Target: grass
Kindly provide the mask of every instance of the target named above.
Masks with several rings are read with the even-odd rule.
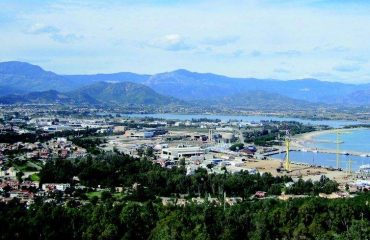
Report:
[[[31,166],[27,165],[29,164],[18,165],[14,164],[13,166],[19,171],[26,172],[31,172],[38,171],[35,167]]]
[[[87,197],[90,199],[96,196],[96,197],[101,198],[102,191],[101,193],[101,191],[97,191],[95,192],[90,192],[86,193]]]
[[[42,163],[38,162],[40,161],[30,160],[28,160],[24,162],[14,163],[13,162],[13,167],[17,169],[19,171],[26,172],[30,172],[39,171],[42,167]]]
[[[90,199],[91,199],[96,196],[97,197],[100,199],[103,191],[93,191],[95,192],[90,192],[86,193],[87,197]],[[117,192],[119,193],[114,193],[112,194],[113,198],[115,198],[117,200],[123,197],[124,196],[123,193],[121,193]]]
[[[40,180],[40,179],[39,175],[35,173],[36,174],[32,174],[31,177],[30,175],[31,181],[35,181],[39,182]]]

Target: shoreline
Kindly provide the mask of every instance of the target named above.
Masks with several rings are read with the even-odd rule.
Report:
[[[343,129],[334,129],[318,131],[311,132],[297,135],[292,138],[292,140],[291,144],[293,149],[299,151],[303,150],[304,149],[310,152],[317,151],[317,152],[326,153],[336,154],[337,149],[333,148],[314,148],[307,146],[306,142],[310,143],[321,142],[319,141],[315,141],[314,138],[321,135],[326,134],[334,134],[339,131],[340,133],[347,132],[352,132],[363,129],[368,129],[363,127],[357,127],[359,128]],[[341,149],[340,152],[341,155],[349,154],[350,155],[360,156],[365,155],[369,155],[370,157],[370,152],[356,151]]]
[[[276,118],[280,121],[291,121],[291,120],[300,122],[303,121],[310,121],[315,123],[324,122],[340,122],[344,124],[341,126],[348,125],[357,125],[370,123],[360,119],[332,118],[327,118],[323,117],[319,118],[315,118],[297,115],[296,114],[288,115],[280,113],[268,112],[243,112],[239,113],[231,112],[230,113],[226,112],[198,112],[165,112],[166,113],[160,112],[153,112],[141,113],[126,113],[122,115],[129,117],[132,115],[137,115],[133,117],[143,118],[147,115],[168,115],[187,116],[196,115],[208,117],[220,117],[231,117],[228,120],[234,120],[232,117],[243,118],[246,117],[257,117]],[[181,120],[183,119],[170,118],[173,120]],[[119,114],[117,111],[115,114]],[[158,116],[150,116],[152,117],[156,117]]]

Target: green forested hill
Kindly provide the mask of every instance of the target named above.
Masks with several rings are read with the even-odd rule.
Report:
[[[160,105],[164,105],[172,103],[181,102],[174,98],[161,95],[157,93],[153,90],[145,85],[128,82],[111,83],[105,82],[100,82],[84,87],[72,92],[72,94],[86,94],[101,102],[115,104],[145,104]]]
[[[184,103],[171,97],[167,97],[159,94],[150,88],[143,85],[128,82],[112,83],[100,82],[82,88],[75,91],[62,93],[54,90],[51,90],[39,92],[33,92],[25,94],[12,94],[0,97],[0,103],[5,104],[31,103],[38,104],[101,104],[122,104],[126,105],[129,104],[138,105],[142,104],[149,105],[164,105],[178,103]]]

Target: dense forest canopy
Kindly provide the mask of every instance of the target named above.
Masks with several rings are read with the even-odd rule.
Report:
[[[1,232],[0,239],[160,239],[311,239],[370,239],[370,217],[369,194],[367,193],[352,199],[345,199],[329,200],[314,197],[310,198],[282,201],[271,199],[245,202],[225,208],[207,203],[200,205],[188,205],[184,207],[166,207],[153,201],[139,202],[132,201],[115,203],[110,199],[106,199],[104,203],[95,205],[89,204],[76,208],[73,202],[69,202],[66,206],[62,206],[48,203],[37,203],[28,209],[16,201],[12,201],[7,205],[0,202],[0,224]]]

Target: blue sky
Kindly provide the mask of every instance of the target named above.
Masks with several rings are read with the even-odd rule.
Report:
[[[356,83],[370,82],[370,43],[370,1],[360,0],[236,0],[172,1],[168,0],[86,1],[57,0],[52,1],[5,0],[0,2],[0,61],[18,60],[37,64],[48,70],[66,74],[128,71],[140,73],[157,73],[183,68],[199,72],[211,72],[230,76],[285,79],[309,78]]]

